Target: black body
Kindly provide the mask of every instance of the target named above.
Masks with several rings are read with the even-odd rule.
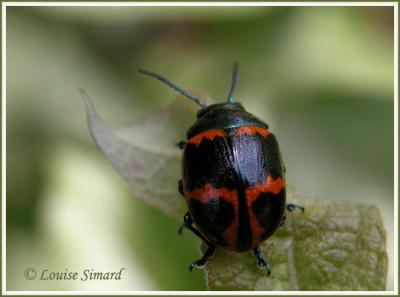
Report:
[[[276,194],[268,192],[261,193],[253,203],[251,208],[248,207],[246,189],[265,183],[269,174],[274,179],[283,178],[284,171],[278,144],[272,133],[265,137],[257,133],[252,135],[248,134],[236,135],[237,128],[224,129],[228,137],[217,136],[211,140],[203,138],[199,145],[188,142],[185,147],[182,162],[184,186],[186,194],[198,189],[202,189],[208,182],[215,189],[225,188],[237,192],[238,214],[238,223],[237,238],[235,246],[229,246],[222,234],[229,228],[235,217],[233,204],[235,199],[226,199],[222,197],[202,202],[191,198],[189,193],[187,197],[189,211],[196,225],[205,237],[215,245],[240,252],[254,248],[254,242],[262,242],[278,228],[282,220],[285,207],[285,186]],[[254,235],[251,228],[250,211],[254,214],[258,224],[266,230],[258,238],[253,239]],[[245,119],[238,117],[238,113],[235,113],[236,122],[245,122]],[[229,110],[224,110],[227,117],[232,116]],[[245,113],[246,118],[249,113]]]

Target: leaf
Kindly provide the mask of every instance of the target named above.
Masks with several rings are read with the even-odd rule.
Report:
[[[112,130],[105,125],[96,113],[92,103],[85,91],[81,90],[82,96],[86,105],[88,117],[88,123],[90,131],[99,148],[109,161],[113,167],[124,179],[138,197],[143,199],[150,204],[161,209],[167,214],[176,218],[182,218],[187,211],[184,198],[178,193],[177,186],[180,175],[181,152],[176,144],[181,140],[186,140],[186,131],[194,122],[196,118],[196,112],[199,106],[182,95],[178,96],[174,101],[131,125]],[[190,91],[190,93],[206,102],[210,102],[209,98],[198,91]]]
[[[315,291],[336,290],[385,290],[387,269],[386,235],[378,209],[374,206],[347,202],[326,202],[318,200],[295,197],[290,190],[288,196],[288,201],[304,205],[306,210],[304,214],[297,210],[293,213],[287,213],[285,226],[269,238],[261,247],[264,257],[271,267],[272,272],[270,276],[266,275],[265,269],[259,269],[254,256],[250,252],[238,253],[231,252],[221,249],[217,249],[216,254],[208,262],[205,269],[209,290],[310,290]]]

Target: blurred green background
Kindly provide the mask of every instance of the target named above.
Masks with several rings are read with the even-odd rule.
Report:
[[[393,75],[393,7],[102,7],[7,7],[7,228],[7,290],[84,290],[88,289],[139,290],[206,290],[204,271],[187,272],[187,265],[199,256],[199,241],[190,234],[179,236],[176,231],[180,223],[136,198],[98,150],[88,131],[84,106],[78,91],[79,86],[88,91],[100,115],[110,126],[115,127],[131,122],[172,101],[177,94],[171,89],[137,73],[137,69],[142,67],[164,75],[184,88],[196,88],[204,91],[217,101],[226,100],[230,86],[233,61],[240,62],[240,76],[235,98],[250,111],[266,121],[279,140],[287,170],[287,182],[300,193],[323,199],[358,201],[374,204],[380,208],[388,236],[389,264],[393,263],[394,106]],[[23,274],[26,267],[59,272],[89,269],[100,271],[119,271],[122,267],[126,268],[121,281],[27,281]],[[393,289],[393,265],[388,270],[388,289]]]

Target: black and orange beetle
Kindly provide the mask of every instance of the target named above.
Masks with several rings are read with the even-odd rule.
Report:
[[[208,248],[202,257],[191,264],[188,269],[192,270],[196,266],[203,266],[214,252],[216,247],[221,247],[232,251],[241,252],[252,250],[260,267],[265,267],[269,276],[271,269],[263,258],[259,245],[271,235],[284,223],[285,217],[284,212],[285,208],[292,212],[296,207],[304,211],[302,205],[286,204],[285,179],[285,170],[276,138],[268,129],[268,125],[246,111],[240,103],[232,101],[238,78],[238,68],[235,63],[231,90],[227,102],[207,106],[201,99],[193,96],[158,74],[144,70],[138,71],[156,78],[167,84],[190,99],[198,103],[201,107],[197,114],[197,121],[187,130],[187,141],[182,141],[177,144],[183,151],[181,166],[182,179],[178,183],[178,190],[186,199],[188,210],[184,217],[184,222],[179,232],[185,227],[190,230],[207,244]]]

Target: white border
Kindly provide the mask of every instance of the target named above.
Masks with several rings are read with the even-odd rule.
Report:
[[[3,2],[2,9],[2,199],[1,203],[2,207],[2,268],[2,286],[2,294],[6,293],[5,289],[6,281],[6,12],[6,8]]]
[[[397,294],[391,291],[98,291],[93,290],[89,291],[6,291],[6,295],[40,295],[38,296],[47,295],[162,295],[160,296],[169,295],[193,295],[197,296],[202,295],[213,295],[217,296],[238,295],[259,295],[263,296],[268,295],[280,295],[284,296],[291,295],[308,295],[312,296],[321,295],[343,295],[347,296],[352,295],[386,295],[390,296],[393,295],[397,296]]]
[[[397,2],[395,6],[394,19],[394,166],[394,230],[394,291],[398,293],[398,196],[398,148],[399,150],[398,143],[398,98],[399,100],[398,93],[398,50],[399,52],[398,43],[398,4]]]
[[[8,6],[101,6],[105,7],[110,6],[146,6],[150,7],[155,6],[160,6],[164,7],[169,6],[180,6],[184,7],[197,6],[231,6],[235,7],[240,6],[393,6],[397,4],[396,2],[112,2],[108,3],[98,2],[31,2],[2,2]]]
[[[2,9],[2,124],[2,239],[2,295],[233,295],[349,295],[398,295],[398,210],[398,119],[398,2],[392,2],[277,2],[137,2],[133,3],[125,2],[115,2],[109,3],[95,2],[2,2]],[[97,291],[93,290],[81,291],[6,291],[6,284],[6,183],[6,10],[7,6],[96,6],[100,7],[115,6],[145,6],[149,7],[158,6],[180,6],[185,7],[208,6],[217,7],[232,6],[236,7],[241,6],[343,6],[387,6],[394,7],[394,163],[394,262],[394,291],[270,291],[165,291]]]

